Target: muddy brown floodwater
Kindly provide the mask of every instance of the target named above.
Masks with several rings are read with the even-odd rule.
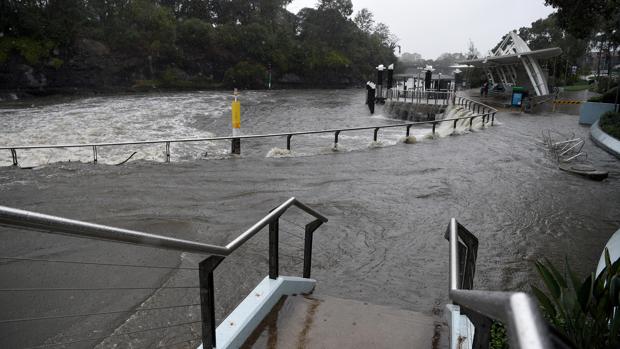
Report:
[[[0,205],[218,244],[227,243],[292,195],[331,219],[314,234],[312,277],[317,279],[317,294],[390,306],[439,316],[448,297],[448,244],[443,235],[451,217],[455,217],[480,239],[475,287],[492,290],[529,290],[529,284],[537,281],[532,262],[544,256],[560,264],[565,256],[581,275],[593,270],[607,240],[620,226],[620,162],[591,143],[588,128],[578,125],[576,116],[553,114],[537,116],[498,113],[500,125],[476,132],[410,144],[398,143],[381,147],[361,147],[342,152],[321,152],[283,158],[265,157],[265,150],[282,145],[272,141],[243,142],[247,151],[239,158],[197,159],[167,164],[140,160],[117,166],[61,162],[30,170],[0,167]],[[0,260],[0,288],[81,288],[69,291],[0,291],[0,309],[3,319],[121,311],[109,314],[0,324],[0,347],[16,348],[82,340],[69,347],[80,347],[192,347],[200,335],[197,264],[203,256],[5,228],[0,228],[0,256],[165,267],[147,268],[44,262],[28,260]],[[277,91],[266,94],[278,114],[257,100],[255,120],[277,118],[288,105],[306,126],[315,123],[318,128],[329,128],[329,114],[346,124],[338,110],[349,110],[356,115],[363,113],[363,90],[343,91]],[[267,231],[251,240],[221,264],[215,272],[217,315],[220,320],[267,274]],[[594,164],[611,172],[608,180],[598,183],[560,171],[539,141],[542,129],[552,129],[586,138],[585,150]],[[303,227],[311,218],[292,208],[281,223],[281,275],[302,275]],[[320,102],[337,93],[346,96],[344,105]],[[307,147],[329,147],[329,138],[308,140]],[[363,117],[352,124],[389,122]],[[368,145],[372,132],[355,134]],[[110,287],[141,288],[129,290],[105,290]]]

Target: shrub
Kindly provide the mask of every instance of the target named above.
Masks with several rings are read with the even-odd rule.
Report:
[[[547,320],[561,333],[574,343],[577,348],[605,349],[618,348],[620,343],[620,260],[611,263],[609,252],[605,249],[605,260],[606,266],[597,277],[593,272],[582,281],[571,269],[567,261],[565,265],[565,272],[561,273],[548,261],[537,261],[535,266],[546,288],[546,294],[535,286],[531,286],[533,292],[538,301]]]
[[[64,61],[62,59],[55,57],[54,57],[50,59],[49,64],[57,70],[64,64]]]
[[[243,61],[238,63],[233,67],[227,70],[224,75],[224,84],[228,87],[234,88],[255,89],[265,88],[265,84],[266,68],[259,64]]]
[[[617,86],[610,89],[602,95],[590,98],[588,101],[593,102],[610,103],[614,103],[615,101],[618,86]]]
[[[14,51],[20,54],[29,64],[34,65],[39,63],[44,58],[49,57],[50,52],[55,46],[54,42],[47,40],[38,40],[26,37],[2,37],[0,40],[0,63],[4,63]]]
[[[620,140],[620,112],[608,111],[602,115],[599,121],[599,125],[603,131],[617,139]]]

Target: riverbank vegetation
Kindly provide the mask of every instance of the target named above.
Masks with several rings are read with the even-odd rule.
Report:
[[[358,84],[371,77],[376,62],[394,62],[397,40],[386,25],[374,21],[372,13],[365,8],[354,15],[351,0],[320,0],[315,8],[305,8],[294,14],[285,9],[292,0],[198,0],[72,0],[28,1],[9,0],[0,2],[0,89],[39,91],[68,88],[101,89],[122,87],[139,89],[162,88],[199,88],[218,87],[265,88],[271,79],[273,86],[346,86]]]

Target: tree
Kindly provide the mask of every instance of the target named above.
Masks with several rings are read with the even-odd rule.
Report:
[[[468,50],[466,54],[466,58],[467,60],[471,60],[476,59],[480,57],[480,53],[476,48],[472,40],[469,40]],[[502,40],[503,42],[503,37]]]
[[[322,11],[331,10],[337,11],[340,15],[346,18],[352,15],[353,11],[353,6],[351,0],[319,0],[318,6],[318,10]]]
[[[371,33],[373,29],[375,23],[373,14],[366,8],[362,8],[356,15],[353,20],[359,29],[366,33]]]
[[[401,55],[400,60],[401,62],[414,63],[414,64],[422,61],[423,59],[420,53],[408,53],[406,52]]]
[[[584,39],[589,37],[592,33],[600,28],[599,21],[608,4],[617,1],[611,0],[545,0],[545,4],[556,8],[560,26],[578,38]]]
[[[379,23],[375,26],[373,35],[377,37],[383,44],[389,47],[393,50],[396,48],[398,42],[398,38],[390,32],[389,27],[383,23]]]

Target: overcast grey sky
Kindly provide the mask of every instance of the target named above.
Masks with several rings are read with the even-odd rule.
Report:
[[[436,58],[443,52],[466,52],[469,38],[473,41],[477,49],[484,55],[510,30],[530,25],[535,20],[547,17],[554,9],[544,6],[544,0],[380,0],[352,0],[354,7],[354,13],[363,8],[368,8],[374,15],[376,21],[385,23],[398,38],[403,52],[418,52],[425,58]],[[304,7],[315,7],[318,0],[294,0],[287,8],[294,13]]]

